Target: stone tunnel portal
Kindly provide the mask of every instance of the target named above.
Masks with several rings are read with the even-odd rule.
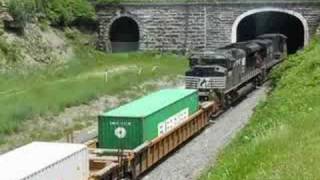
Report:
[[[239,24],[237,28],[237,41],[244,41],[252,39],[259,35],[269,33],[280,33],[286,35],[288,38],[288,53],[291,54],[304,47],[305,42],[305,30],[303,24],[300,19],[292,15],[286,13],[280,12],[259,12],[261,13],[256,13],[248,16],[242,19]]]
[[[129,17],[122,17],[117,19],[112,23],[109,36],[111,44],[112,52],[126,52],[135,51],[139,50],[139,42],[140,36],[139,31],[139,27],[135,20]]]

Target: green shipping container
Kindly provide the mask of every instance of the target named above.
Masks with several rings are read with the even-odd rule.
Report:
[[[165,89],[144,97],[99,116],[99,130],[98,134],[99,148],[114,149],[133,149],[147,141],[149,141],[171,130],[183,122],[188,119],[188,117],[197,111],[199,107],[198,95],[196,90],[178,89]]]

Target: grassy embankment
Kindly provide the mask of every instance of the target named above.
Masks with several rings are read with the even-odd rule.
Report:
[[[319,40],[314,40],[310,46],[303,51],[289,57],[285,63],[273,73],[273,78],[276,86],[266,102],[260,104],[257,109],[249,124],[225,149],[220,155],[216,165],[203,175],[200,179],[287,179],[320,179],[320,158],[319,154],[320,150],[320,51]]]
[[[38,116],[43,116],[54,113],[58,113],[69,107],[79,105],[90,101],[103,95],[118,95],[134,86],[140,85],[147,81],[159,79],[165,77],[173,79],[184,72],[187,65],[185,58],[175,55],[161,55],[150,53],[112,54],[101,53],[87,47],[78,47],[75,51],[76,56],[65,65],[61,65],[51,66],[42,70],[31,71],[23,74],[18,71],[0,75],[0,143],[6,143],[4,137],[18,131],[22,128],[21,125],[26,119],[31,119]],[[106,72],[108,72],[107,82],[106,83]]]

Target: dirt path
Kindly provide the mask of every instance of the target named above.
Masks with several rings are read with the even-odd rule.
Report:
[[[265,99],[268,87],[264,86],[250,94],[247,98],[235,107],[232,108],[218,118],[216,122],[199,135],[169,158],[158,166],[144,177],[143,180],[186,180],[197,179],[203,170],[204,170],[209,166],[214,164],[219,150],[225,146],[234,136],[240,129],[244,127],[250,118],[256,105],[261,101]]]

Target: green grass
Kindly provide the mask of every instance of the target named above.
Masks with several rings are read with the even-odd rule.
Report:
[[[314,40],[310,46],[302,52],[292,56],[273,73],[273,78],[276,86],[266,102],[260,104],[257,109],[248,126],[238,134],[231,144],[226,147],[219,157],[216,166],[211,168],[208,172],[204,173],[200,179],[251,179],[320,179],[320,157],[319,155],[320,149],[320,51],[319,40]]]
[[[133,86],[135,86],[151,80],[156,80],[162,77],[175,77],[179,74],[183,74],[187,66],[187,62],[184,57],[170,54],[159,55],[155,53],[107,54],[95,51],[87,47],[78,47],[75,51],[76,57],[64,65],[53,65],[47,68],[40,70],[29,70],[23,73],[18,70],[9,72],[0,76],[0,143],[6,143],[3,137],[12,134],[22,129],[21,125],[25,120],[40,116],[46,116],[48,113],[53,114],[63,111],[65,108],[82,104],[99,97],[103,95],[116,95],[129,89]],[[109,74],[106,82],[106,70]]]

